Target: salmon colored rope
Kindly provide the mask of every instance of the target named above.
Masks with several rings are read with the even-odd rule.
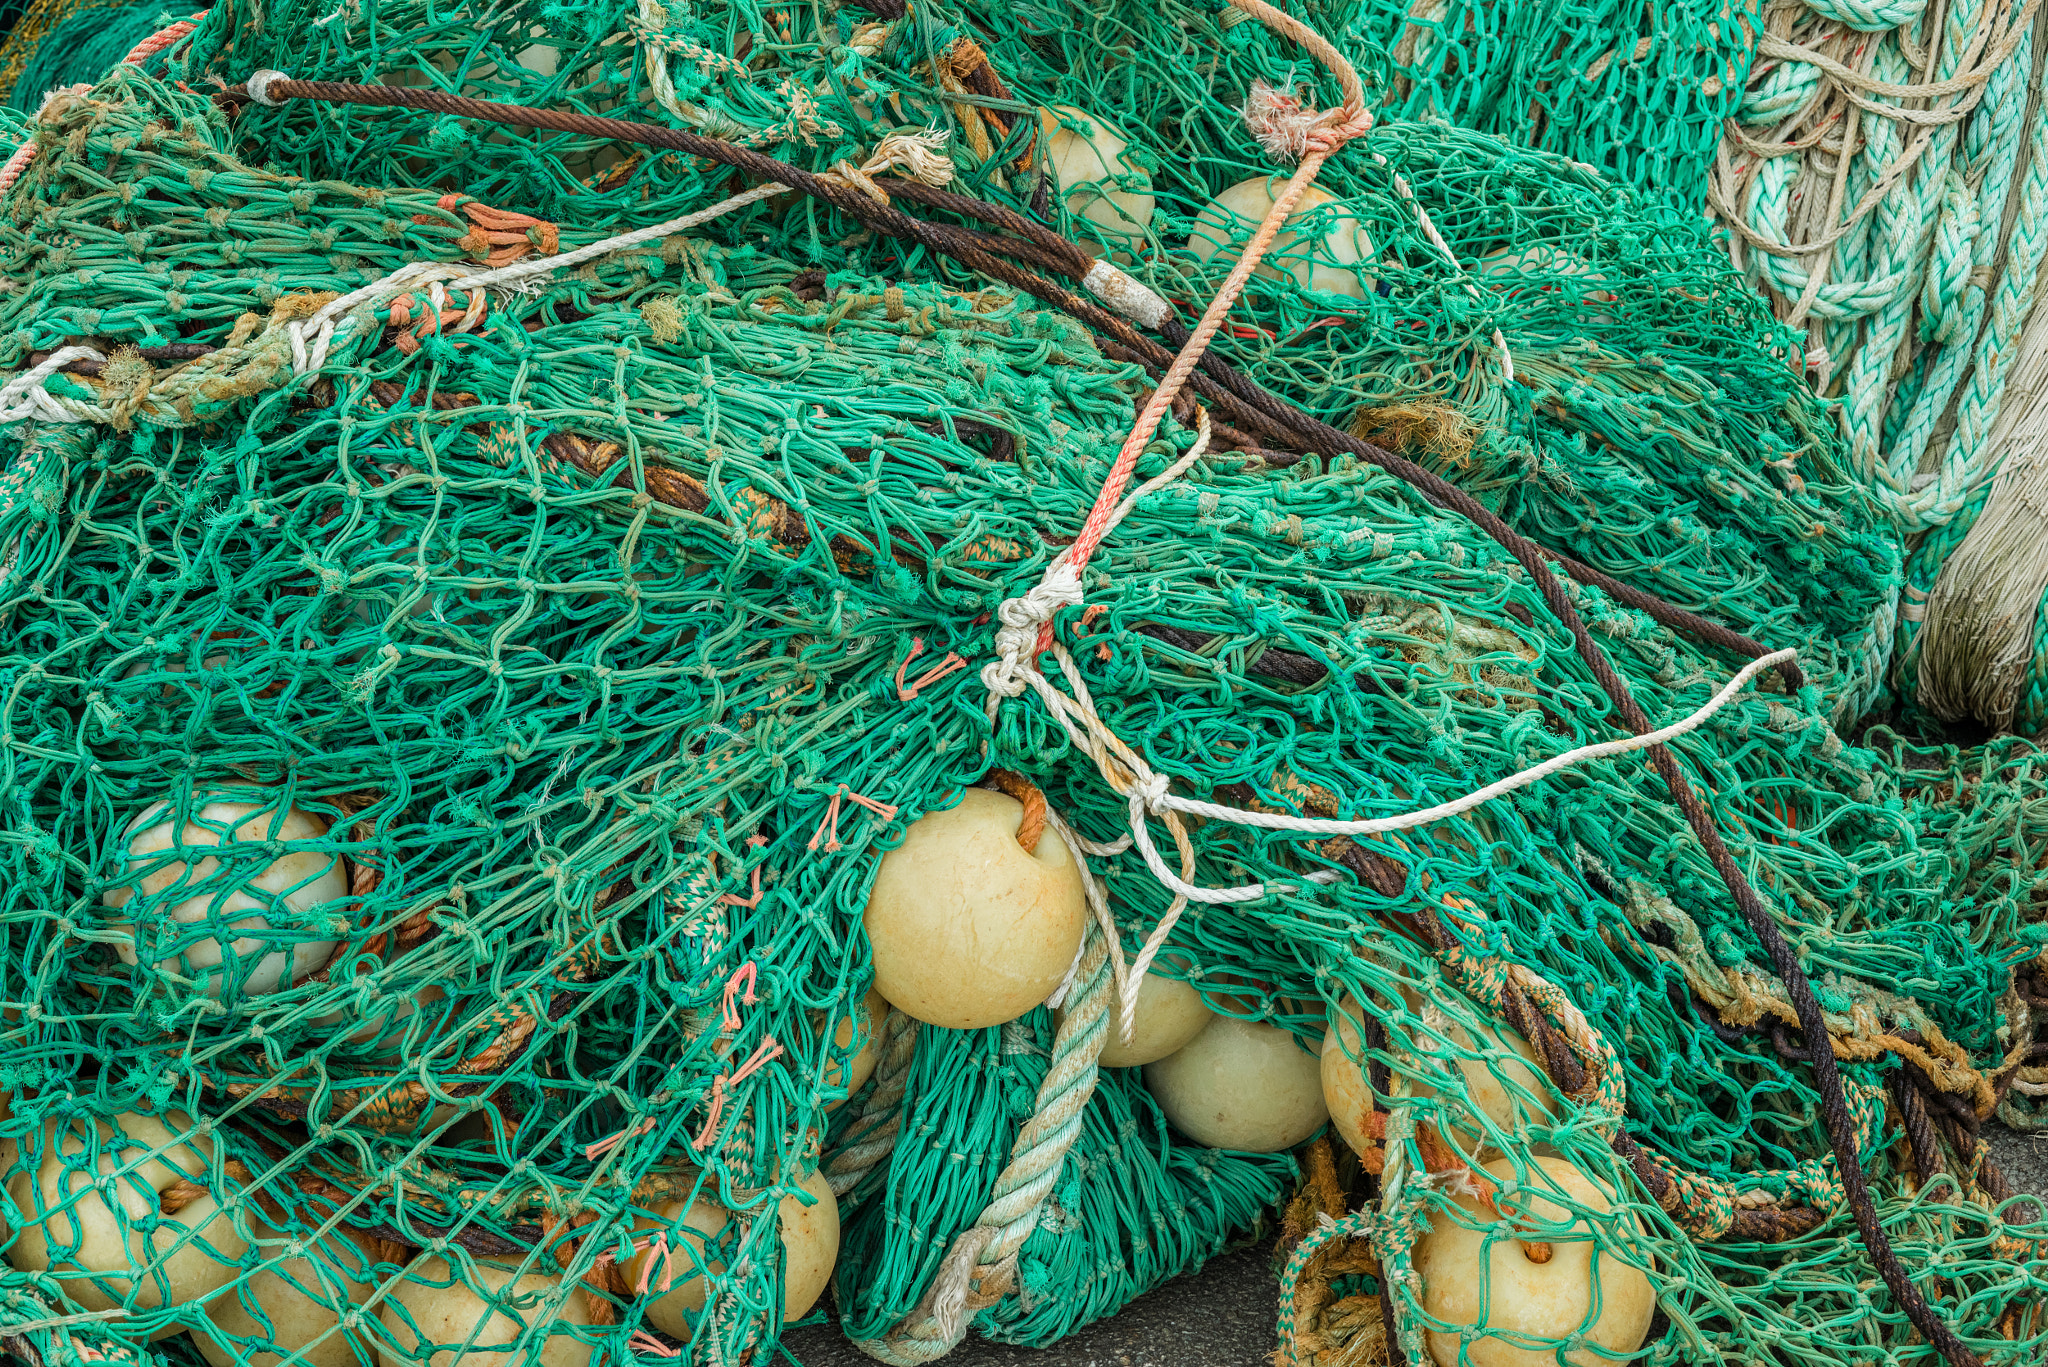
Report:
[[[119,65],[136,65],[175,43],[196,30],[199,23],[205,19],[210,11],[202,11],[189,19],[175,23],[146,37],[124,57]]]
[[[1105,534],[1138,460],[1248,281],[1327,158],[1347,142],[1371,131],[1372,119],[1364,107],[1362,86],[1353,67],[1333,45],[1298,20],[1260,0],[1230,0],[1233,6],[1306,49],[1338,79],[1343,89],[1343,103],[1324,112],[1306,134],[1306,152],[1177,357],[1161,381],[1127,437],[1089,515],[1066,558],[1077,575]],[[1053,628],[1049,620],[1039,625],[1039,651],[1050,647]]]

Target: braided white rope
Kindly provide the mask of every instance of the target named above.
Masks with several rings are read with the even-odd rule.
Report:
[[[1251,884],[1230,888],[1205,888],[1188,883],[1168,868],[1149,837],[1147,815],[1187,815],[1244,826],[1316,836],[1366,836],[1406,830],[1460,815],[1563,770],[1594,760],[1616,757],[1662,744],[1696,730],[1722,709],[1760,673],[1795,660],[1797,652],[1788,648],[1749,662],[1707,702],[1685,718],[1651,732],[1577,747],[1450,801],[1386,817],[1342,820],[1253,811],[1171,795],[1169,778],[1154,771],[1110,730],[1097,714],[1076,666],[1063,646],[1055,643],[1053,651],[1074,694],[1063,693],[1034,668],[1022,667],[1020,680],[1040,697],[1077,746],[1089,754],[1112,787],[1129,800],[1130,837],[1148,868],[1163,886],[1189,901],[1212,905],[1245,902],[1297,888],[1286,884]],[[1340,876],[1334,869],[1309,875],[1309,883],[1328,883]]]
[[[61,422],[70,420],[66,412],[44,387],[44,381],[64,367],[80,360],[103,362],[106,358],[94,348],[83,346],[67,346],[57,350],[37,365],[10,378],[0,389],[0,423],[9,423],[31,418],[43,421]]]

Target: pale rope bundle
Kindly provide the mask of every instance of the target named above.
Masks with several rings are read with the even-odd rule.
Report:
[[[1967,536],[1943,564],[1925,602],[1917,662],[1918,697],[1922,706],[1947,721],[1973,716],[2003,731],[2012,729],[2018,707],[2036,675],[2035,645],[2043,596],[2048,594],[2048,401],[2038,389],[2048,372],[2048,328],[2029,327],[2028,334],[2040,347],[2027,356],[2020,399],[2002,414],[1995,441],[2005,458],[1990,495]]]
[[[2039,630],[2039,607],[2048,590],[2048,536],[2039,535],[2039,520],[2028,535],[2026,506],[2039,500],[2040,464],[2048,458],[2048,310],[2035,310],[2018,345],[2019,356],[1989,446],[2009,455],[1976,521],[1925,592],[1908,583],[1901,616],[1921,632],[1911,649],[1901,655],[1901,668],[1912,670],[1922,703],[1948,720],[1971,714],[2004,730],[2014,725],[2014,710],[2036,670],[2030,644]]]
[[[1730,233],[1731,254],[1786,321],[1809,331],[1808,361],[1824,394],[1839,373],[1846,394],[1842,418],[1866,483],[1906,532],[1941,526],[1956,516],[1994,471],[1999,457],[1992,433],[2048,243],[2048,120],[2031,111],[2040,95],[2039,0],[1953,0],[1924,14],[1921,0],[1775,0],[1766,10],[1745,106],[1723,135],[1708,206]],[[1898,386],[1917,356],[1923,371],[1917,386]],[[1936,32],[1915,35],[1927,13],[1939,16]]]

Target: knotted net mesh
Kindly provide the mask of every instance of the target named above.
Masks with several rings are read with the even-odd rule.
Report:
[[[95,1354],[217,1364],[758,1359],[818,1299],[884,1361],[927,1361],[962,1329],[1045,1344],[1251,1231],[1295,1185],[1291,1156],[1205,1148],[1169,1122],[1142,1071],[1098,1069],[1117,973],[1176,901],[1124,837],[1133,811],[1030,695],[988,708],[989,617],[1031,587],[1079,525],[1150,381],[1078,325],[807,201],[774,200],[504,291],[445,282],[672,219],[737,190],[730,172],[685,158],[415,113],[305,104],[228,113],[200,92],[259,66],[686,120],[825,169],[903,128],[944,125],[965,189],[1028,208],[1056,139],[1034,107],[1112,108],[1154,202],[1148,220],[1086,216],[1105,189],[1054,176],[1047,215],[1180,302],[1205,300],[1252,224],[1203,212],[1221,190],[1274,169],[1235,113],[1254,83],[1311,79],[1276,39],[1189,10],[883,16],[766,10],[220,9],[186,43],[15,125],[37,150],[5,200],[10,368],[87,340],[102,357],[42,376],[35,412],[9,427],[1,1088],[8,1092],[3,1334],[50,1362]],[[2040,784],[2024,746],[1929,750],[1882,731],[1844,740],[1899,573],[1899,545],[1856,486],[1789,342],[1688,221],[1555,156],[1430,122],[1389,125],[1346,161],[1218,349],[1284,397],[1434,464],[1540,540],[1800,655],[1812,686],[1791,694],[1769,673],[1674,746],[1816,980],[1883,1226],[1943,1317],[1993,1362],[2038,1358],[2044,1214],[1983,1163],[1977,1119],[2025,1115],[2038,928]],[[1154,972],[1195,986],[1210,1012],[1282,1030],[1366,1101],[1345,1126],[1335,1227],[1288,1216],[1283,1343],[1305,1356],[1388,1348],[1462,1367],[1498,1344],[1600,1360],[1756,1359],[1931,1361],[1856,1241],[1793,1011],[1681,816],[1637,759],[1572,768],[1455,820],[1359,841],[1222,823],[1137,822],[1188,883],[1265,893],[1182,910]],[[1277,816],[1374,817],[1445,800],[1616,731],[1612,705],[1521,566],[1377,467],[1214,440],[1204,456],[1138,504],[1094,558],[1046,665],[1176,790]],[[1061,1008],[953,1032],[878,1008],[863,913],[882,856],[995,769],[1021,777],[1088,846],[1117,951],[1087,930]],[[1734,664],[1588,588],[1571,601],[1657,723],[1698,709]],[[1524,1244],[1591,1265],[1584,1313],[1538,1340],[1446,1301],[1463,1238],[1489,1297]],[[1133,83],[1118,32],[1204,72],[1202,83]],[[1170,421],[1138,472],[1159,476],[1197,441],[1194,413]],[[357,294],[414,261],[466,264]]]

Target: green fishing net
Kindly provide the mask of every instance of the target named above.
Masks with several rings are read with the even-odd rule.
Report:
[[[1898,538],[1859,497],[1830,416],[1807,395],[1791,338],[1756,345],[1768,317],[1732,272],[1713,266],[1695,218],[1629,200],[1590,172],[1433,123],[1389,124],[1318,181],[1341,201],[1314,209],[1280,246],[1249,320],[1230,328],[1217,349],[1275,392],[1342,426],[1364,408],[1423,402],[1457,409],[1472,430],[1437,457],[1527,534],[1760,639],[1799,647],[1844,719],[1863,711],[1887,661],[1899,563]],[[1062,230],[1117,251],[1146,281],[1190,311],[1216,288],[1265,200],[1211,208],[1220,191],[1274,173],[1239,112],[1253,83],[1313,82],[1299,54],[1255,24],[1227,25],[1207,8],[1134,4],[919,11],[899,20],[742,6],[663,10],[512,11],[486,27],[457,12],[271,10],[254,38],[225,6],[169,64],[175,72],[276,67],[306,79],[374,79],[595,111],[632,107],[660,121],[666,111],[821,171],[892,131],[929,125],[949,130],[960,190],[1023,208],[1042,197]],[[737,188],[728,172],[672,156],[630,156],[569,135],[513,136],[414,111],[322,107],[248,111],[244,126],[286,170],[371,184],[401,183],[435,165],[468,194],[581,228],[638,226],[692,210]],[[718,220],[704,231],[815,266],[966,280],[955,267],[863,232],[816,202],[777,199]],[[1055,143],[1028,112],[1071,109],[1104,121],[1128,147],[1110,164],[1062,153],[1092,179],[1050,196],[1039,188]],[[737,72],[713,59],[774,37],[774,53]],[[994,72],[1006,97],[980,96],[954,71]],[[407,34],[400,51],[363,41],[381,22]],[[1150,203],[1142,229],[1111,196]],[[614,43],[660,20],[660,42]],[[1456,267],[1419,224],[1428,213]]]
[[[857,12],[357,6],[215,11],[187,45],[44,109],[0,228],[10,372],[89,339],[103,358],[6,391],[35,410],[7,428],[0,1015],[6,1328],[52,1362],[90,1353],[237,1364],[633,1360],[762,1361],[838,1255],[825,1307],[884,1360],[922,1360],[945,1322],[1045,1344],[1252,1231],[1294,1186],[1294,1159],[1194,1145],[1132,1070],[1096,1071],[1114,972],[1090,931],[1061,1006],[976,1032],[872,1018],[864,906],[882,854],[995,767],[1024,776],[1087,845],[1125,956],[1176,908],[1125,837],[1132,811],[1031,694],[989,707],[990,622],[1077,530],[1150,382],[1073,323],[804,201],[777,200],[490,295],[447,280],[669,220],[742,188],[709,164],[406,112],[309,105],[226,114],[202,92],[266,66],[662,117],[643,60],[655,48],[699,122],[823,169],[893,130],[945,125],[965,189],[1029,206],[1033,128],[958,111],[1108,100],[1117,45],[1059,15],[922,16],[879,38]],[[1430,122],[1389,125],[1328,171],[1331,194],[1219,348],[1282,395],[1430,461],[1544,541],[1800,655],[1813,686],[1792,695],[1769,673],[1675,745],[1757,888],[1794,936],[1828,1014],[1883,1225],[1943,1317],[1994,1363],[2037,1360],[2048,1211],[2003,1191],[1956,1112],[2032,1117],[1989,1079],[2031,1059],[2043,801],[2024,746],[1929,751],[1884,732],[1843,740],[1900,567],[1782,333],[1688,222],[1556,157]],[[1792,1013],[1703,852],[1647,766],[1623,757],[1565,771],[1455,820],[1357,843],[1211,821],[1186,834],[1196,886],[1266,885],[1252,901],[1185,907],[1159,964],[1222,1014],[1276,1025],[1377,1091],[1371,1202],[1303,1241],[1358,1235],[1410,1361],[1481,1362],[1415,1267],[1466,1227],[1599,1253],[1614,1301],[1636,1286],[1649,1362],[1934,1360],[1877,1279],[1844,1207]],[[1619,729],[1568,634],[1505,551],[1373,466],[1218,445],[1141,503],[1100,549],[1055,636],[1106,725],[1183,793],[1281,813],[1378,816],[1450,798]],[[1272,168],[1235,113],[1253,80],[1310,79],[1274,39],[1193,11],[1100,12],[1209,74],[1189,88],[1123,80],[1114,105],[1156,200],[1145,233],[1093,234],[1169,297],[1199,307],[1233,250],[1184,250],[1212,194]],[[1572,599],[1655,722],[1694,712],[1736,665],[1585,588]],[[1581,1077],[1568,1097],[1503,1023],[1524,1002],[1566,1043]],[[932,73],[974,23],[1010,95]],[[968,1238],[1008,1250],[950,1306],[934,1302]],[[1956,1107],[1915,1128],[1904,1058]],[[1196,439],[1174,419],[1139,466],[1158,476]],[[456,267],[319,311],[415,261]],[[1064,184],[1053,216],[1085,237]]]

